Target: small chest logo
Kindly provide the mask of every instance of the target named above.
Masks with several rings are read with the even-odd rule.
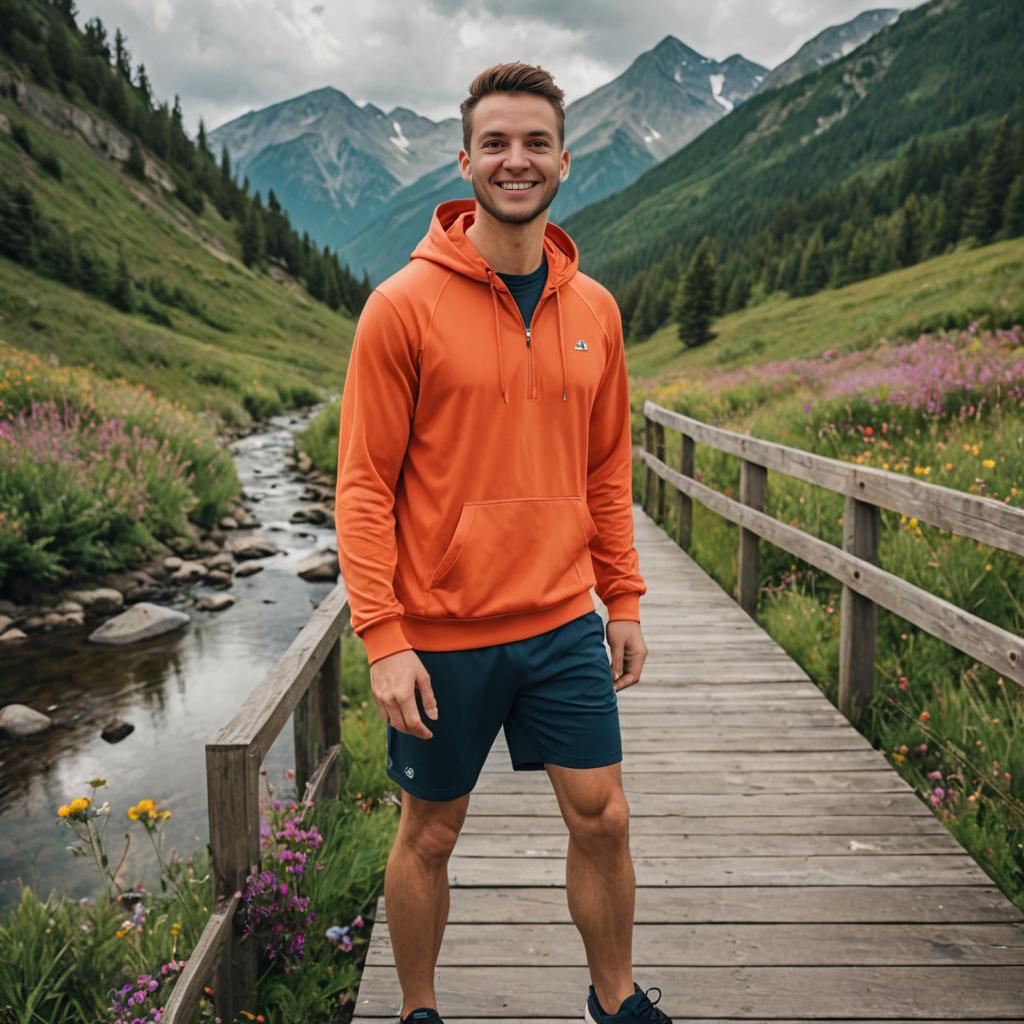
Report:
[[[580,338],[575,344],[574,349],[578,351],[588,351],[588,347],[584,339]]]
[[[411,779],[414,777],[414,769],[411,767],[406,767],[404,770],[404,774]]]

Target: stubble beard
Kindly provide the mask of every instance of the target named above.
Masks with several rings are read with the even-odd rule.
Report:
[[[541,204],[532,210],[526,210],[516,213],[512,213],[500,209],[478,188],[475,175],[471,179],[474,194],[477,202],[491,217],[500,222],[508,224],[523,224],[531,222],[547,210],[558,193],[560,182],[556,176],[554,188]]]

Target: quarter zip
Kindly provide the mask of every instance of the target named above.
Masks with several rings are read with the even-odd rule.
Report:
[[[513,299],[512,304],[524,330],[527,359],[526,374],[527,381],[526,394],[526,399],[537,399],[537,395],[534,350],[532,339],[532,323],[545,300],[551,293],[546,294],[542,294],[537,303],[532,314],[530,324],[526,324],[518,305]]]

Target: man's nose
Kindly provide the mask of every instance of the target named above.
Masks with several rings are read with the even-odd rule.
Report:
[[[529,165],[528,152],[525,146],[517,142],[513,142],[509,145],[504,164],[510,169],[524,169]]]

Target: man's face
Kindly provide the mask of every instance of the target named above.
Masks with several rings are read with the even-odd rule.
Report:
[[[550,102],[542,96],[528,93],[495,93],[480,99],[471,116],[472,132],[470,153],[460,149],[458,158],[463,179],[471,181],[478,205],[499,222],[513,224],[528,223],[544,212],[556,196],[560,182],[568,176],[569,153],[560,149],[556,114]]]

